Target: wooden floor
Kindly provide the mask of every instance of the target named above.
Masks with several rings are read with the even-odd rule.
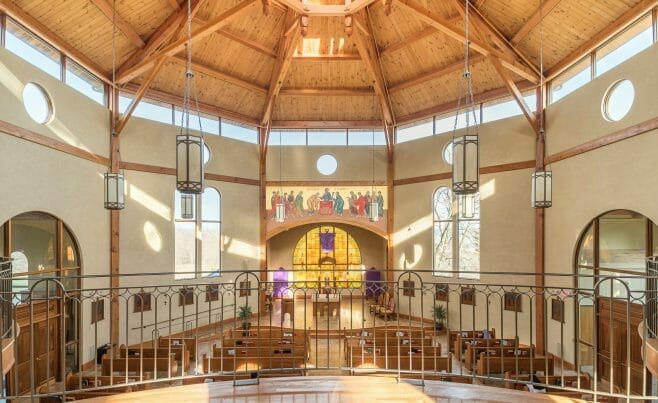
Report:
[[[82,400],[86,402],[151,402],[155,401],[170,402],[291,402],[303,401],[307,403],[316,402],[433,402],[442,401],[459,402],[463,401],[478,402],[569,402],[574,400],[559,397],[485,386],[450,383],[435,381],[427,381],[424,389],[404,382],[398,383],[394,378],[359,376],[319,376],[307,377],[273,378],[261,379],[259,385],[233,386],[232,382],[222,382],[182,386],[116,395],[108,397]]]

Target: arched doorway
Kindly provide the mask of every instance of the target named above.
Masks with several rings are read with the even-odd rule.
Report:
[[[628,210],[614,210],[596,217],[583,230],[575,250],[575,263],[576,285],[580,294],[578,308],[579,326],[578,330],[579,366],[584,369],[589,367],[593,373],[595,362],[600,380],[609,381],[612,372],[614,385],[621,390],[626,389],[627,372],[626,367],[627,358],[630,363],[631,389],[634,393],[642,393],[642,381],[645,370],[641,351],[642,341],[637,329],[644,316],[646,258],[658,253],[658,226],[642,214]],[[626,346],[629,342],[631,347],[630,356],[627,355]],[[622,282],[626,284],[631,291],[629,296]],[[614,278],[614,280],[606,280],[597,285],[604,278]]]
[[[30,368],[30,350],[32,350],[35,363],[35,386],[62,378],[60,363],[63,359],[66,365],[66,371],[78,370],[80,347],[80,317],[79,304],[74,303],[80,288],[81,261],[79,248],[73,234],[63,221],[49,214],[41,212],[28,212],[13,217],[0,227],[0,251],[2,256],[12,257],[13,302],[16,307],[16,316],[20,331],[17,341],[18,346],[16,364],[8,375],[8,386],[11,394],[24,394],[31,389]],[[43,282],[33,289],[33,302],[27,305],[29,291],[36,283],[45,278],[52,278],[60,281],[66,290],[67,296],[63,308],[61,303],[62,291],[52,282]],[[30,346],[31,332],[34,332],[34,345]],[[32,323],[30,320],[30,304],[34,313]],[[62,323],[60,319],[63,314],[65,319]]]
[[[360,248],[352,235],[342,228],[332,225],[320,225],[309,230],[300,237],[293,251],[293,281],[296,286],[305,286],[315,288],[359,287],[362,280],[364,270]]]

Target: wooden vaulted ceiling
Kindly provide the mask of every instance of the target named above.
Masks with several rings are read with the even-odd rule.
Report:
[[[302,14],[326,4],[344,8],[344,0],[255,0],[192,0],[194,42],[192,47],[197,93],[204,110],[249,123],[265,125],[269,122],[331,121],[360,122],[385,120],[388,125],[405,122],[451,109],[460,95],[460,81],[464,64],[464,4],[462,0],[352,0],[347,2],[359,7],[359,11],[351,15],[351,24],[344,15]],[[128,91],[172,102],[179,101],[184,92],[186,0],[116,0],[118,83]],[[535,87],[539,79],[539,0],[471,0],[472,68],[475,93],[483,97],[515,93]],[[628,20],[656,5],[656,0],[543,0],[545,72],[550,76],[563,69],[622,20]],[[0,0],[0,5],[18,10],[63,41],[107,76],[111,77],[113,0]]]

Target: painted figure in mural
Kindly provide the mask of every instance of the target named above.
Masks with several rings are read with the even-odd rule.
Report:
[[[290,215],[290,210],[288,200],[288,194],[289,193],[285,192],[282,197],[280,202],[284,204],[285,213],[286,217],[289,217]]]
[[[296,216],[296,212],[294,206],[295,199],[294,192],[292,189],[288,195],[286,206],[287,210],[287,216],[289,213],[292,217]]]
[[[355,203],[357,210],[357,215],[362,217],[365,213],[365,197],[360,193],[362,192],[358,192],[357,195],[358,195],[357,199]]]
[[[372,200],[371,198],[370,191],[366,191],[365,196],[365,212],[367,216],[370,216],[370,205]]]
[[[334,204],[334,209],[337,214],[341,216],[342,216],[344,207],[344,201],[342,197],[338,191],[336,193],[335,191]]]
[[[348,203],[351,216],[352,215],[357,215],[356,200],[357,199],[355,194],[354,191],[350,191],[350,195],[348,197]]]
[[[276,191],[273,191],[272,193],[271,200],[271,204],[272,216],[273,220],[275,218],[276,204]]]
[[[281,198],[280,193],[281,192],[277,191],[274,196],[273,215],[272,219],[273,218],[274,219],[276,215],[276,206],[281,203]]]
[[[303,201],[303,192],[301,191],[300,190],[295,198],[294,204],[295,206],[296,214],[301,217],[302,216],[304,212]]]
[[[376,197],[376,201],[378,205],[378,215],[379,217],[383,217],[383,211],[384,203],[384,199],[381,191],[378,191],[378,193]]]
[[[319,205],[318,193],[314,194],[310,194],[312,195],[307,199],[307,204],[308,214],[310,215],[314,215],[316,210],[315,207],[317,203],[318,207]]]
[[[321,193],[317,192],[316,193],[314,196],[313,210],[316,212],[319,211],[321,198],[320,199],[320,194]]]
[[[322,200],[325,201],[332,201],[333,199],[331,193],[330,193],[328,188],[325,188],[324,193],[322,197]]]

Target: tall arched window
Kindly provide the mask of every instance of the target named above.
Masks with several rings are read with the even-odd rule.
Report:
[[[176,190],[174,206],[175,221],[175,279],[182,279],[193,278],[200,274],[204,276],[212,276],[220,274],[221,262],[221,194],[214,188],[208,186],[200,197],[192,196],[192,215],[184,217],[181,210],[181,194]]]
[[[455,197],[448,187],[440,187],[433,193],[433,269],[435,275],[452,277],[456,275],[461,278],[479,279],[480,253],[480,205],[479,194],[463,197]],[[454,242],[455,238],[459,242]]]

